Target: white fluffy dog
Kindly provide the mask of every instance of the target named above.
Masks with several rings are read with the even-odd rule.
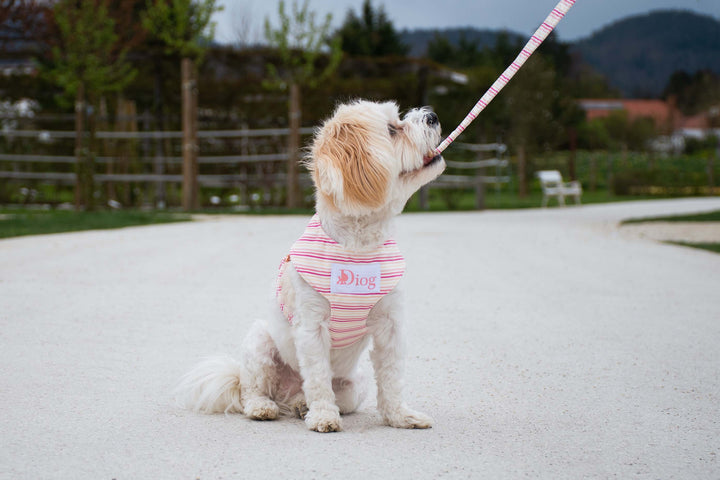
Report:
[[[440,126],[437,115],[427,108],[413,109],[400,119],[397,104],[358,101],[340,106],[316,133],[307,161],[315,184],[317,213],[281,265],[277,288],[277,303],[270,321],[257,321],[244,341],[239,362],[227,357],[208,358],[184,376],[177,390],[180,405],[199,412],[239,412],[253,419],[271,420],[283,413],[294,413],[304,419],[309,429],[321,432],[341,431],[341,415],[355,411],[365,397],[365,387],[358,369],[358,360],[372,338],[371,358],[377,384],[377,407],[387,425],[402,428],[430,428],[433,419],[406,406],[402,399],[403,355],[403,324],[399,282],[405,263],[391,236],[393,218],[400,213],[413,193],[444,171],[445,161],[433,152],[440,139]]]

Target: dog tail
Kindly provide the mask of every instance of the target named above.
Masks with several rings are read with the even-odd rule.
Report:
[[[202,413],[242,413],[241,396],[241,374],[242,368],[240,363],[228,356],[217,356],[205,358],[190,371],[182,377],[174,391],[176,403],[179,407]]]

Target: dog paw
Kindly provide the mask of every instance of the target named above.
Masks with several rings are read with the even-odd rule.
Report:
[[[334,405],[321,407],[311,406],[304,417],[307,427],[311,430],[323,433],[340,431],[342,429],[340,416],[338,407]]]
[[[292,410],[297,417],[304,420],[308,412],[308,408],[304,400],[303,401],[299,401],[293,404],[292,406]]]
[[[266,397],[256,397],[247,400],[244,405],[244,412],[247,417],[256,420],[273,420],[277,418],[279,414],[279,406],[273,401]]]
[[[396,428],[415,429],[422,429],[431,428],[434,420],[430,417],[420,412],[415,411],[403,406],[402,407],[390,412],[386,412],[383,416],[388,425]]]

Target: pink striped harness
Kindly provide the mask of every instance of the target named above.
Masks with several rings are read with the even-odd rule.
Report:
[[[287,263],[291,261],[297,272],[319,293],[329,301],[331,309],[329,327],[332,348],[342,348],[353,344],[363,338],[367,332],[366,322],[370,311],[379,300],[394,288],[403,276],[405,269],[405,260],[392,237],[372,251],[359,253],[347,250],[328,236],[322,228],[319,218],[316,213],[312,218],[303,234],[292,246],[289,254],[281,263],[276,292],[281,309],[292,325],[293,313],[284,302],[283,286],[283,276]]]

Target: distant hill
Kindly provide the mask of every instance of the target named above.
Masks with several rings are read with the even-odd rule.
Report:
[[[630,17],[616,22],[605,27],[586,38],[571,44],[571,51],[601,74],[627,97],[656,97],[661,94],[671,74],[677,70],[685,70],[692,74],[701,69],[709,69],[720,74],[720,22],[712,17],[685,11],[658,11],[643,15]],[[427,45],[436,33],[446,36],[455,45],[463,33],[469,40],[478,41],[480,47],[493,46],[500,32],[496,30],[465,28],[453,28],[440,30],[406,30],[401,33],[402,41],[411,46],[411,56],[424,56],[427,50]],[[517,40],[524,44],[528,36],[511,32],[510,37],[511,41]]]
[[[580,54],[582,60],[607,77],[610,83],[621,90],[625,96],[644,97],[654,97],[660,95],[670,76],[675,70],[684,70],[692,73],[700,69],[708,69],[720,73],[720,22],[714,18],[685,11],[659,11],[644,15],[631,17],[614,23],[596,32],[587,38],[575,43],[572,50]]]

